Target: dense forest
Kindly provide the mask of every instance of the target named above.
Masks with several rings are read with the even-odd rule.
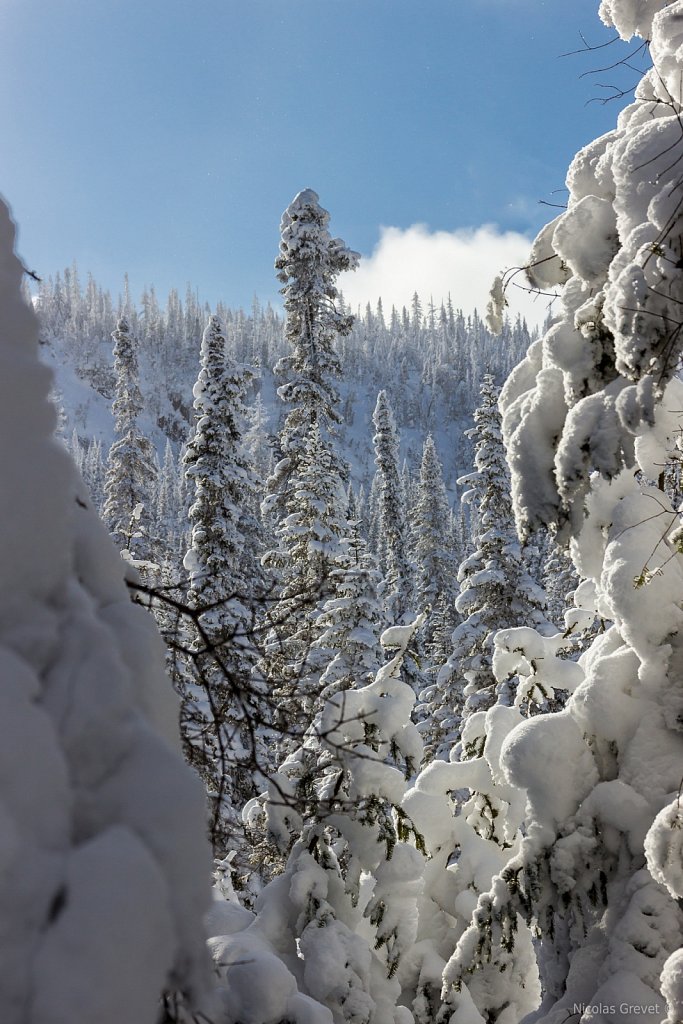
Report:
[[[526,286],[557,298],[540,335],[505,315],[511,273],[496,279],[485,316],[414,296],[410,309],[349,309],[338,289],[338,275],[356,268],[360,256],[330,231],[330,216],[310,187],[296,194],[282,216],[275,268],[284,308],[202,307],[191,289],[160,304],[152,287],[135,303],[127,283],[117,300],[74,266],[30,289],[7,206],[0,205],[0,522],[0,701],[5,727],[0,754],[0,985],[4,1022],[19,1024],[533,1024],[683,1021],[683,676],[683,543],[681,465],[683,242],[680,2],[603,0],[602,15],[621,36],[648,39],[653,63],[613,131],[580,150],[567,171],[568,206],[538,235],[525,268]]]

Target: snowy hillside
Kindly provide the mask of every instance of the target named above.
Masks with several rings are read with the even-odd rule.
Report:
[[[342,419],[339,429],[339,446],[349,464],[355,486],[368,486],[374,473],[372,445],[372,416],[379,389],[387,389],[401,434],[401,456],[414,476],[418,471],[425,435],[433,433],[451,495],[455,495],[457,478],[469,470],[472,449],[464,435],[476,406],[482,373],[492,371],[499,383],[524,355],[531,340],[523,323],[505,325],[502,337],[491,336],[478,317],[448,308],[422,310],[417,297],[410,312],[392,312],[386,323],[382,311],[367,311],[348,337],[341,340],[342,377],[340,384]],[[35,302],[41,319],[41,357],[56,371],[57,401],[62,411],[60,434],[70,441],[75,430],[85,445],[99,439],[105,456],[113,438],[111,404],[115,393],[111,334],[115,326],[112,299],[90,283],[83,293],[75,268],[42,284]],[[139,344],[140,385],[145,401],[140,423],[162,460],[167,437],[178,453],[192,431],[192,389],[198,373],[201,335],[209,310],[199,309],[189,289],[185,306],[174,292],[163,311],[146,294],[138,311],[129,300],[122,303]],[[254,368],[257,376],[248,396],[252,403],[258,394],[263,404],[264,445],[273,448],[284,409],[277,397],[273,367],[284,351],[282,318],[255,303],[250,315],[218,307],[230,349],[237,360]]]

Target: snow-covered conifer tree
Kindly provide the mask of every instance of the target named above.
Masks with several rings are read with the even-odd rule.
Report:
[[[450,518],[450,508],[445,487],[442,468],[433,438],[429,434],[424,443],[417,500],[412,517],[412,523],[415,540],[415,554],[419,569],[417,588],[418,602],[421,608],[432,608],[426,624],[423,646],[432,664],[434,639],[438,631],[444,631],[455,624],[454,583],[457,570],[455,562],[456,554],[451,546],[452,538],[449,530]]]
[[[172,558],[176,547],[179,515],[177,486],[178,468],[171,441],[167,437],[164,453],[164,459],[159,473],[155,508],[161,545],[165,550],[167,563]]]
[[[546,558],[543,568],[543,585],[548,601],[548,614],[551,621],[558,625],[563,624],[565,611],[571,605],[571,598],[579,583],[579,579],[568,551],[562,548],[550,538],[546,553]]]
[[[364,549],[362,542],[358,537],[356,555],[349,566],[334,570],[332,584],[335,595],[325,603],[316,623],[317,637],[312,646],[332,654],[320,677],[321,699],[328,699],[337,691],[365,685],[375,674],[381,662],[378,634],[381,615],[377,592],[379,581],[379,572],[373,559]]]
[[[329,445],[324,442],[318,427],[315,423],[310,429],[305,451],[300,456],[296,486],[287,503],[288,514],[277,527],[278,550],[267,555],[265,564],[280,571],[278,600],[269,616],[272,626],[267,639],[267,670],[271,679],[276,707],[276,721],[283,731],[296,733],[308,725],[314,704],[321,672],[328,658],[316,643],[319,638],[318,618],[321,607],[333,596],[340,577],[336,571],[346,565],[348,524],[346,516],[346,493],[337,469],[337,460]]]
[[[412,606],[414,594],[414,567],[409,554],[409,534],[406,515],[406,501],[399,469],[399,438],[393,414],[386,393],[383,389],[379,392],[373,416],[376,471],[379,491],[378,555],[384,578],[382,593],[387,620],[398,624]]]
[[[271,437],[268,429],[269,425],[269,415],[260,393],[256,397],[253,404],[247,410],[248,425],[244,438],[257,478],[265,482],[272,473],[273,451]]]
[[[201,368],[194,391],[197,420],[194,437],[187,447],[184,458],[186,476],[194,485],[195,497],[189,511],[193,541],[183,563],[189,575],[188,603],[200,613],[198,623],[201,633],[195,640],[197,679],[194,685],[189,684],[184,710],[185,728],[190,758],[206,781],[212,805],[211,831],[216,853],[225,853],[234,843],[242,806],[254,793],[255,734],[250,689],[250,672],[256,661],[253,637],[253,601],[258,585],[258,561],[252,544],[256,528],[253,497],[254,485],[243,439],[246,415],[244,403],[245,373],[228,355],[221,323],[212,315],[204,331],[201,350]]]
[[[368,546],[371,553],[378,559],[380,550],[380,531],[381,509],[380,505],[381,495],[380,476],[375,472],[373,476],[368,495],[367,515],[368,525]]]
[[[277,362],[275,373],[286,381],[278,389],[278,395],[288,408],[280,439],[281,459],[267,485],[266,512],[279,520],[285,516],[293,479],[295,487],[301,457],[311,425],[317,425],[322,438],[328,440],[330,428],[341,420],[338,412],[339,396],[334,381],[340,374],[340,363],[334,347],[335,338],[349,334],[354,318],[335,306],[338,295],[335,281],[339,273],[356,268],[359,257],[340,239],[333,239],[328,232],[329,213],[320,206],[318,194],[307,188],[294,198],[282,217],[280,251],[275,264],[282,287],[286,316],[285,334],[292,351]]]
[[[500,756],[506,778],[528,794],[528,821],[522,848],[480,900],[470,929],[461,942],[448,979],[464,993],[472,984],[489,983],[488,1013],[502,1013],[511,1000],[511,978],[497,968],[510,955],[502,947],[505,925],[521,913],[539,929],[544,1000],[535,1020],[553,1024],[564,1019],[628,1021],[647,1015],[670,1024],[681,1019],[683,976],[681,969],[680,782],[683,759],[682,615],[683,569],[677,517],[658,481],[679,432],[683,390],[675,373],[681,357],[680,309],[683,295],[681,202],[677,150],[680,145],[681,86],[680,3],[603,0],[600,15],[625,39],[636,33],[649,40],[653,67],[638,84],[634,102],[620,115],[617,127],[578,153],[568,170],[568,209],[542,231],[533,248],[529,271],[534,286],[563,285],[561,315],[510,378],[501,397],[518,526],[524,532],[549,522],[571,539],[572,556],[580,576],[593,588],[600,616],[608,625],[578,662],[582,677],[564,711],[531,719],[508,735]],[[509,646],[525,675],[538,669],[538,635],[511,637]]]
[[[486,374],[481,384],[481,403],[475,414],[475,472],[460,480],[471,487],[462,497],[473,509],[476,550],[460,565],[458,576],[462,588],[455,605],[463,620],[456,628],[452,636],[453,652],[438,677],[432,715],[446,745],[439,748],[446,757],[458,727],[452,713],[459,708],[463,716],[490,707],[495,703],[497,682],[492,671],[493,639],[496,630],[509,626],[545,625],[544,594],[531,581],[522,564],[520,548],[516,537],[509,492],[509,478],[501,432],[496,389],[491,375]]]
[[[102,457],[102,447],[99,439],[91,439],[83,463],[82,472],[94,507],[98,512],[103,508],[105,497],[104,489],[105,483],[105,468]]]
[[[311,710],[309,700],[297,700],[295,682],[306,680],[306,689],[313,690],[315,670],[308,662],[313,624],[321,603],[330,596],[330,573],[338,566],[343,538],[347,530],[343,479],[345,472],[331,431],[339,420],[339,397],[334,380],[341,372],[334,339],[349,333],[354,318],[336,308],[337,292],[335,281],[339,273],[356,267],[358,258],[340,239],[332,239],[328,230],[329,215],[319,204],[317,194],[308,188],[296,196],[282,217],[280,253],[275,263],[285,300],[286,318],[285,334],[292,351],[278,362],[275,371],[285,382],[277,391],[288,410],[280,437],[281,458],[267,484],[267,494],[262,506],[264,519],[274,524],[278,545],[264,556],[264,564],[278,576],[278,601],[269,614],[271,626],[262,670],[280,696],[279,709],[281,721],[296,729],[296,723]]]
[[[453,762],[437,759],[425,766],[404,798],[403,806],[423,838],[429,858],[425,865],[423,890],[420,896],[417,940],[413,953],[412,1007],[417,1024],[448,1023],[454,1011],[461,1011],[455,1020],[477,1022],[497,1019],[486,1015],[489,978],[484,979],[479,990],[466,991],[460,1002],[451,998],[450,986],[444,986],[458,943],[469,927],[479,897],[489,890],[492,878],[502,870],[521,845],[525,797],[502,776],[499,753],[506,735],[523,720],[518,708],[497,704],[488,710],[475,713],[468,720],[463,742],[469,742],[468,728],[478,740],[476,756]],[[530,932],[518,927],[515,952],[501,965],[513,977],[514,997],[502,1021],[518,1021],[537,1004],[540,989]]]
[[[106,499],[102,515],[116,544],[136,561],[154,563],[152,542],[155,531],[153,504],[157,473],[153,444],[140,430],[138,418],[144,406],[138,380],[138,364],[135,339],[131,334],[127,318],[121,317],[112,336],[114,340],[114,364],[116,372],[116,395],[113,405],[115,425],[115,440],[108,455],[105,486]]]
[[[121,560],[88,501],[87,492],[63,446],[52,438],[57,415],[48,400],[52,373],[38,361],[38,321],[21,296],[22,265],[13,253],[14,229],[4,204],[0,204],[0,473],[3,483],[0,505],[0,709],[3,725],[0,778],[2,869],[0,873],[0,981],[3,1024],[59,1024],[63,1022],[154,1024],[164,988],[180,988],[198,1010],[208,985],[202,916],[209,903],[209,856],[202,833],[203,801],[200,785],[181,759],[177,729],[177,704],[165,672],[162,646],[149,614],[130,600]]]

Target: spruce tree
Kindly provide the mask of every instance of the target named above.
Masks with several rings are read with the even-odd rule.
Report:
[[[258,717],[250,687],[250,672],[256,660],[253,637],[253,604],[258,588],[257,560],[249,542],[257,530],[250,498],[254,485],[243,441],[246,413],[244,403],[245,373],[227,354],[223,329],[215,316],[211,316],[204,331],[201,350],[201,367],[195,390],[196,431],[184,454],[185,474],[194,486],[194,500],[188,513],[192,527],[191,545],[183,563],[189,575],[188,604],[199,613],[194,662],[197,670],[195,682],[187,685],[184,710],[185,732],[189,755],[207,784],[211,805],[211,832],[216,855],[224,854],[239,842],[240,809],[255,794],[256,724]]]
[[[421,609],[428,606],[432,609],[426,624],[423,645],[430,662],[434,664],[434,656],[440,650],[437,638],[450,627],[451,631],[455,623],[455,606],[454,581],[456,574],[456,552],[452,545],[452,536],[449,528],[451,511],[443,478],[442,468],[432,436],[428,435],[424,444],[417,500],[411,517],[415,539],[415,552],[418,569],[417,598]]]
[[[164,552],[164,559],[169,569],[173,560],[177,543],[178,522],[180,518],[177,497],[177,484],[178,468],[171,441],[167,437],[164,453],[164,458],[158,478],[158,485],[156,499],[156,515],[161,542]]]
[[[393,623],[398,623],[413,605],[414,589],[414,568],[409,555],[409,541],[406,511],[406,500],[399,469],[399,438],[393,414],[386,393],[383,389],[379,392],[373,416],[376,475],[378,483],[379,526],[378,533],[378,554],[383,576],[382,595],[387,619]]]
[[[300,957],[305,991],[331,1008],[335,1021],[390,1021],[396,1019],[401,992],[400,973],[404,962],[409,962],[417,925],[417,903],[424,863],[422,840],[400,805],[408,777],[422,756],[419,735],[409,718],[415,695],[401,679],[401,664],[420,621],[388,630],[382,636],[382,645],[396,653],[365,685],[333,686],[303,747],[287,760],[272,783],[267,808],[271,829],[286,848],[296,835],[283,875],[270,883],[260,896],[256,907],[289,944],[283,952]],[[289,802],[283,805],[282,794],[288,794]]]
[[[439,686],[443,694],[453,685],[463,688],[458,699],[465,715],[491,707],[495,701],[496,680],[492,671],[493,637],[497,629],[521,625],[548,625],[545,615],[545,595],[531,580],[523,565],[511,508],[509,478],[497,401],[498,393],[491,375],[485,374],[481,386],[481,403],[474,416],[475,472],[459,481],[470,486],[462,499],[473,508],[475,550],[460,566],[458,577],[461,587],[455,606],[463,619],[453,633],[453,651],[439,678]]]
[[[359,256],[338,239],[333,239],[328,232],[329,213],[320,206],[318,195],[308,188],[296,196],[282,216],[280,251],[275,263],[286,313],[285,337],[292,350],[276,363],[275,374],[285,381],[278,389],[278,395],[288,408],[280,439],[281,458],[267,484],[265,511],[277,520],[285,515],[290,494],[297,481],[300,461],[310,427],[316,424],[324,441],[329,440],[331,428],[341,421],[338,410],[339,396],[334,380],[340,376],[340,362],[334,347],[336,338],[350,333],[354,318],[337,308],[338,291],[334,283],[338,275],[357,266]],[[335,451],[334,456],[341,474],[342,465]]]
[[[272,627],[268,634],[266,654],[276,708],[274,722],[283,732],[296,733],[306,727],[312,714],[325,655],[316,643],[319,637],[318,619],[320,608],[333,596],[340,578],[338,570],[346,565],[348,524],[346,517],[346,493],[337,469],[337,461],[315,423],[310,429],[306,448],[300,458],[297,484],[287,503],[288,514],[276,529],[278,549],[267,556],[266,565],[278,571],[279,584],[277,601],[269,617]]]
[[[604,0],[600,15],[626,40],[636,32],[648,45],[653,62],[615,128],[578,153],[568,171],[568,209],[542,231],[531,254],[529,273],[535,286],[563,285],[560,314],[507,382],[501,401],[513,479],[513,499],[520,532],[548,524],[567,540],[578,572],[592,588],[606,626],[576,666],[581,679],[563,712],[530,719],[507,736],[500,758],[507,779],[527,795],[528,817],[522,846],[480,900],[448,976],[449,997],[456,1003],[474,989],[487,997],[478,1005],[483,1019],[498,1019],[517,998],[518,980],[502,969],[515,953],[508,926],[524,917],[536,929],[544,996],[534,1020],[550,1024],[571,1016],[627,1022],[640,1014],[675,1024],[683,1006],[680,776],[683,757],[683,619],[680,602],[683,574],[678,517],[657,481],[674,451],[680,427],[681,384],[676,375],[681,355],[680,307],[683,288],[680,254],[683,238],[675,150],[680,145],[680,13],[678,5]],[[548,664],[535,633],[509,638],[521,677],[532,677]]]
[[[333,430],[340,421],[338,392],[334,382],[341,372],[334,340],[350,332],[354,318],[337,308],[336,277],[343,271],[356,268],[358,257],[339,239],[333,239],[328,232],[329,214],[319,204],[317,194],[308,188],[296,196],[282,217],[280,252],[275,264],[285,300],[286,319],[285,334],[291,350],[275,367],[276,374],[285,380],[277,393],[288,409],[279,439],[281,458],[267,483],[262,512],[276,533],[277,545],[264,556],[264,564],[275,576],[278,599],[270,613],[266,655],[261,669],[278,696],[280,724],[296,731],[311,713],[317,670],[308,660],[314,636],[313,624],[321,604],[330,596],[330,574],[340,563],[346,527],[344,485],[345,469],[337,450]],[[296,697],[298,683],[303,684],[300,698]]]
[[[316,623],[317,638],[313,646],[331,654],[320,678],[321,699],[328,699],[339,691],[368,684],[381,662],[378,633],[381,616],[377,593],[379,573],[372,557],[364,551],[364,546],[359,538],[354,558],[348,566],[334,571],[332,583],[335,595],[324,604]]]
[[[137,342],[131,334],[127,318],[121,317],[112,336],[114,341],[114,365],[116,373],[116,395],[113,405],[115,440],[110,449],[106,470],[105,489],[106,498],[102,514],[116,545],[127,557],[140,562],[154,564],[155,519],[153,505],[157,474],[154,449],[151,442],[142,432],[138,422],[143,405],[138,378]]]
[[[83,461],[82,472],[95,509],[99,512],[102,508],[104,503],[105,469],[102,457],[102,447],[99,439],[91,439],[88,449]]]

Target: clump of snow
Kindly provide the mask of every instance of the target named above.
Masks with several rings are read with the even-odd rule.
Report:
[[[565,284],[570,277],[571,272],[554,248],[553,241],[554,233],[558,218],[544,227],[535,240],[529,258],[526,274],[531,286],[542,291],[554,288]]]
[[[493,334],[500,334],[503,326],[505,307],[507,305],[502,274],[498,275],[494,280],[490,291],[489,300],[487,305],[485,321],[488,328]]]
[[[579,728],[568,710],[550,715],[540,715],[521,724],[507,737],[501,752],[501,763],[508,780],[517,787],[527,791],[530,804],[530,815],[534,821],[545,823],[558,822],[572,815],[581,801],[598,781],[598,775],[592,755]]]
[[[667,1003],[668,1009],[668,1016],[661,1024],[677,1024],[683,1017],[683,949],[677,949],[667,960],[661,973],[661,992]]]
[[[329,1009],[299,991],[295,976],[256,923],[236,932],[212,937],[208,943],[214,962],[218,980],[218,991],[216,995],[216,1008],[222,1021],[249,1024],[275,1024],[284,1019],[297,1024],[332,1024],[333,1018]]]
[[[603,283],[607,268],[618,247],[615,212],[611,202],[594,195],[587,195],[570,205],[566,214],[560,218],[553,234],[553,246],[560,258],[572,271],[584,280],[598,284]],[[600,247],[595,245],[596,228],[602,243]]]
[[[602,0],[599,10],[600,17],[606,25],[614,27],[621,37],[627,41],[635,35],[639,35],[643,38],[650,38],[652,31],[652,25],[653,19],[662,6],[663,0]]]
[[[679,796],[660,811],[649,829],[645,842],[645,851],[649,869],[654,879],[665,886],[674,898],[683,900],[683,815]]]

